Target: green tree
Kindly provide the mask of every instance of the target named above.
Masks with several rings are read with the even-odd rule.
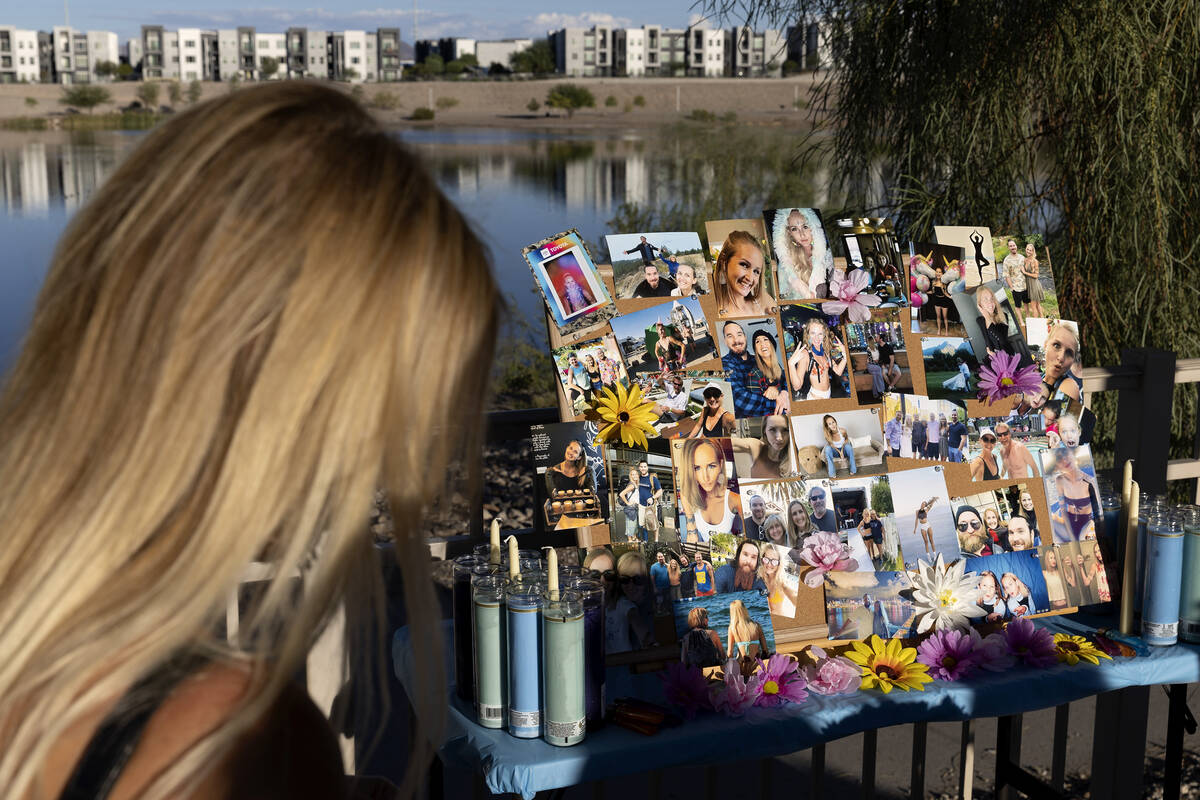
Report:
[[[153,110],[158,104],[160,87],[158,83],[152,82],[143,82],[138,88],[136,92],[136,96],[141,103],[147,108]]]
[[[477,58],[473,52],[461,55],[458,60],[466,67],[471,68],[478,67],[479,63]]]
[[[122,63],[118,66],[117,73],[117,77],[121,80],[126,81],[131,80],[135,72],[135,70],[133,66],[127,63]]]
[[[579,85],[567,83],[568,84],[559,84],[552,88],[547,95],[545,105],[550,108],[558,108],[566,111],[570,119],[573,115],[578,108],[591,108],[595,106],[595,100],[591,91]]]
[[[467,71],[467,66],[460,60],[453,60],[445,63],[444,73],[447,75],[458,76]]]
[[[871,507],[882,516],[889,514],[894,513],[893,501],[888,480],[886,475],[876,481],[871,488]]]
[[[234,73],[228,80],[228,90],[231,94],[240,88],[241,80],[242,80],[240,74]]]
[[[618,102],[614,95],[608,95],[605,100],[604,103],[606,107],[614,107],[618,105]]]
[[[517,73],[548,74],[556,72],[556,59],[548,40],[538,40],[526,49],[514,54],[510,58],[510,64],[512,71]]]
[[[532,97],[526,106],[527,110],[531,112],[535,112],[539,110],[540,106],[539,101]]]
[[[370,103],[370,107],[381,110],[393,110],[399,107],[400,103],[399,98],[395,93],[385,90],[381,90],[374,93]]]
[[[182,87],[179,81],[173,80],[168,83],[167,88],[167,92],[169,101],[172,106],[177,106],[182,103],[183,95]]]
[[[187,94],[187,99],[190,104],[194,104],[200,101],[203,92],[202,83],[198,80],[194,80],[189,83]]]
[[[353,86],[350,91],[351,96],[358,102],[364,102],[365,90],[361,84]]]
[[[94,69],[95,74],[100,77],[111,78],[115,77],[118,73],[119,69],[119,65],[111,61],[104,60],[97,63]]]
[[[442,56],[436,53],[427,56],[422,65],[426,73],[430,75],[442,75],[446,70],[446,65]]]
[[[38,106],[38,100],[33,97],[26,97],[24,102],[26,106],[32,108]]]
[[[351,67],[347,67],[343,72],[343,79],[347,81],[352,81],[356,80],[360,77],[360,73],[355,69]]]
[[[259,69],[260,75],[265,79],[273,78],[278,73],[280,66],[279,61],[272,57],[266,56],[261,59]]]
[[[96,106],[111,103],[112,99],[111,93],[105,88],[92,84],[78,84],[65,87],[59,102],[64,105],[91,112]]]

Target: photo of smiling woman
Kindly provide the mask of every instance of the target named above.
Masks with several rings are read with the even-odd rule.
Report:
[[[1049,401],[1082,401],[1081,348],[1077,323],[1067,320],[1048,320],[1032,318],[1027,321],[1026,331],[1029,344],[1033,351],[1034,359],[1043,372],[1043,382],[1038,392],[1026,394],[1017,412],[1023,414],[1030,409],[1040,409]]]
[[[679,506],[686,519],[686,529],[682,541],[706,543],[714,533],[741,535],[742,528],[740,496],[736,492],[736,477],[733,473],[732,446],[728,439],[700,439],[672,442],[679,493]]]
[[[739,475],[747,476],[751,479],[776,479],[790,476],[794,469],[788,418],[783,415],[772,415],[756,420],[746,421],[750,425],[761,423],[762,432],[759,438],[733,437],[731,440],[737,464],[750,461],[748,469],[738,468]]]
[[[846,374],[848,361],[847,349],[821,316],[811,316],[800,327],[801,340],[787,363],[796,399],[801,400],[841,398],[849,396]]]
[[[833,270],[833,252],[829,248],[819,210],[810,208],[783,208],[763,212],[774,257],[777,264],[780,299],[799,300],[826,298],[828,276]]]
[[[734,230],[726,236],[716,259],[713,282],[718,315],[725,318],[761,316],[775,312],[776,302],[767,289],[768,267],[761,242],[756,236],[746,230]]]

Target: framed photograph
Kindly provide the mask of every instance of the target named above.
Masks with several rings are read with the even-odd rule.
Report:
[[[765,655],[775,651],[774,628],[771,619],[771,613],[766,593],[758,591],[739,591],[679,600],[674,603],[675,630],[686,647],[689,630],[702,626],[715,633],[721,649],[722,660],[738,655]]]
[[[1025,396],[1019,408],[1022,413],[1030,408],[1039,409],[1049,401],[1083,402],[1083,393],[1081,344],[1078,323],[1068,320],[1031,318],[1026,321],[1026,335],[1033,359],[1043,376],[1042,387],[1038,394]]]
[[[883,306],[907,306],[908,300],[899,248],[894,235],[892,223],[888,219],[871,217],[838,218],[829,225],[831,233],[835,258],[833,271],[830,276],[830,296],[834,296],[833,286],[839,282],[853,278],[856,270],[861,272],[861,278],[856,281],[863,289],[876,296]]]
[[[610,483],[609,506],[612,510],[611,538],[613,542],[633,543],[678,542],[678,520],[674,511],[676,499],[669,444],[665,439],[650,439],[648,450],[627,447],[620,444],[604,446],[602,450]]]
[[[543,295],[556,326],[565,334],[598,324],[616,315],[616,309],[579,233],[572,229],[525,247],[522,252]]]
[[[681,515],[681,540],[687,542],[707,543],[715,534],[743,535],[738,477],[735,473],[732,444],[729,438],[696,438],[684,440],[671,440],[670,444],[678,494],[678,509]]]
[[[1044,485],[1051,518],[1054,542],[1069,542],[1097,538],[1096,520],[1100,515],[1100,493],[1089,445],[1081,445],[1075,448],[1063,447],[1041,452]]]
[[[940,553],[947,564],[956,560],[960,551],[956,530],[955,511],[950,502],[942,466],[936,466],[890,473],[889,478],[902,558],[905,570],[916,570],[918,558],[932,563]]]
[[[1006,234],[992,237],[993,250],[1000,262],[1001,277],[1007,287],[1012,290],[1012,299],[1021,325],[1028,318],[1059,318],[1060,314],[1049,254],[1043,233],[1023,234]]]
[[[576,343],[555,349],[552,353],[552,360],[557,378],[561,384],[575,416],[582,415],[597,394],[606,389],[615,390],[618,384],[630,387],[629,377],[615,338],[611,334],[600,338]]]
[[[874,309],[870,321],[861,323],[846,323],[845,328],[845,343],[848,347],[853,386],[859,405],[879,404],[887,392],[913,392],[913,381],[898,309]]]
[[[956,522],[961,557],[972,559],[1006,553],[1034,550],[1042,544],[1041,531],[1049,529],[1044,520],[1039,520],[1031,494],[1024,483],[1004,488],[951,498],[951,504],[955,510]]]
[[[816,209],[791,207],[763,211],[767,239],[776,265],[780,300],[814,300],[828,297],[828,279],[834,268],[833,252],[829,244],[820,212]]]
[[[684,297],[707,294],[709,290],[709,270],[699,236],[693,232],[665,232],[661,233],[637,233],[609,235],[605,237],[613,272],[617,299]]]
[[[788,417],[783,415],[771,415],[740,420],[738,424],[738,434],[731,437],[734,450],[735,467],[744,482],[796,477],[797,473],[795,465],[790,426]]]
[[[969,447],[965,456],[974,481],[1002,479],[1007,480],[1021,480],[1039,477],[1042,473],[1041,455],[1049,445],[1044,416],[1036,412],[1022,415],[1014,413],[1004,417],[989,417],[972,418],[967,421]]]
[[[976,604],[987,613],[973,620],[977,624],[1008,622],[1017,618],[1046,613],[1052,610],[1046,581],[1042,571],[1038,550],[1034,549],[973,558],[967,562],[967,570],[978,577],[981,598]]]
[[[859,564],[858,571],[886,571],[903,569],[903,563],[900,551],[899,534],[888,475],[837,480],[829,485],[831,500],[840,529],[845,535],[844,541],[849,546],[851,554]]]

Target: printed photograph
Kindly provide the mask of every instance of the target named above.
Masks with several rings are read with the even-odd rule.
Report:
[[[846,534],[844,540],[858,564],[858,571],[886,571],[903,569],[903,564],[900,555],[899,534],[894,511],[889,476],[879,476],[838,480],[827,487],[841,531]]]
[[[1026,318],[1056,318],[1060,316],[1049,253],[1041,233],[1024,235],[1017,234],[996,236],[992,238],[993,249],[1000,261],[1001,278],[1011,291],[1011,296],[1020,324],[1024,326]]]
[[[1022,414],[1029,409],[1040,409],[1047,401],[1083,402],[1083,393],[1081,344],[1077,322],[1066,320],[1029,318],[1026,325],[1027,338],[1034,362],[1044,377],[1038,394],[1026,394],[1018,409]]]
[[[774,316],[757,319],[728,320],[721,323],[720,351],[722,363],[733,392],[734,415],[740,418],[790,413],[789,391],[778,340],[778,329]]]
[[[572,229],[523,248],[523,254],[542,293],[556,325],[564,335],[599,324],[616,315],[616,309],[580,235]]]
[[[630,387],[628,374],[614,337],[610,334],[601,338],[576,343],[555,349],[551,355],[557,376],[564,389],[575,417],[581,415],[603,389],[615,390],[618,383]]]
[[[800,549],[807,538],[820,529],[813,521],[809,492],[815,485],[796,480],[787,480],[742,485],[742,505],[745,536],[749,539],[769,543],[787,550],[792,560],[798,565],[802,564]],[[837,528],[833,513],[828,511],[829,530],[834,532]]]
[[[706,546],[684,546],[677,542],[660,542],[643,545],[649,568],[656,616],[671,616],[673,602],[682,599],[714,594],[716,569],[711,562],[711,550]]]
[[[714,534],[744,535],[738,482],[734,467],[732,442],[727,438],[698,438],[683,440],[671,440],[670,444],[675,473],[675,485],[678,490],[678,510],[681,516],[681,539],[686,542],[708,542]]]
[[[977,393],[977,379],[979,365],[969,340],[955,337],[921,337],[921,344],[926,383],[926,395],[932,399],[964,400],[974,399]]]
[[[971,559],[967,564],[968,574],[974,573],[978,578],[981,595],[976,604],[985,611],[986,616],[975,618],[975,624],[1007,622],[1017,618],[1045,613],[1052,610],[1048,592],[1047,582],[1043,575],[1038,550],[1026,550]]]
[[[1108,572],[1102,559],[1100,546],[1095,540],[1046,545],[1037,550],[1049,599],[1049,605],[1052,611],[1110,601],[1112,596]]]
[[[1005,488],[952,498],[950,503],[956,510],[956,524],[961,556],[972,559],[997,554],[1032,550],[1041,545],[1040,530],[1032,498],[1024,483]],[[1028,509],[1025,506],[1024,500],[1028,500]]]
[[[641,376],[638,382],[646,400],[655,404],[654,411],[658,418],[654,425],[661,437],[676,438],[700,435],[702,418],[713,436],[730,435],[734,422],[731,390],[722,373],[675,370]]]
[[[709,221],[705,223],[710,256],[714,264],[711,284],[719,318],[760,317],[775,313],[777,306],[772,267],[767,255],[769,251],[763,219],[740,219],[735,220]]]
[[[696,666],[712,666],[712,650],[702,640],[709,639],[709,645],[718,651],[720,663],[734,656],[758,656],[764,658],[775,650],[774,632],[766,594],[760,591],[741,591],[732,593],[679,600],[674,605],[675,628],[681,642],[681,657],[685,663]]]
[[[737,434],[731,437],[734,453],[735,468],[744,485],[747,481],[775,480],[796,476],[796,471],[788,417],[780,414],[739,420]]]
[[[1009,299],[1010,291],[997,281],[983,284],[971,289],[951,296],[962,319],[974,352],[978,355],[981,363],[988,363],[998,353],[1019,357],[1018,366],[1027,366],[1033,363],[1032,355]]]
[[[899,249],[894,235],[891,221],[884,218],[860,217],[834,220],[830,225],[834,252],[834,268],[829,280],[830,289],[828,296],[836,300],[846,300],[855,293],[837,288],[849,282],[858,289],[877,297],[881,306],[906,306],[908,301]]]
[[[1050,449],[1061,446],[1076,447],[1081,444],[1090,444],[1095,424],[1095,416],[1092,410],[1085,408],[1080,401],[1050,400],[1040,409],[1043,427]],[[1038,414],[1035,410],[1030,414]]]
[[[966,460],[970,466],[972,479],[977,481],[1001,479],[1018,480],[1037,477],[1042,474],[1041,454],[1050,446],[1044,417],[1037,412],[1021,415],[1012,412],[1008,416],[971,418],[967,423],[968,445]]]
[[[647,556],[640,545],[613,545],[609,554],[598,550],[591,568],[598,569],[596,563],[606,567],[610,559],[615,562],[609,571],[603,571],[605,586],[605,653],[612,654],[641,650],[655,645],[654,604],[655,599]],[[585,559],[585,566],[593,555],[594,548]]]
[[[836,315],[831,317],[816,305],[784,305],[780,313],[788,372],[794,400],[822,400],[850,397],[849,355]]]
[[[916,242],[908,244],[908,283],[912,323],[912,332],[940,336],[966,337],[967,333],[951,295],[965,291],[964,264],[965,254],[963,248],[927,242]]]
[[[664,232],[607,235],[605,239],[613,271],[616,297],[620,299],[684,297],[708,294],[708,267],[699,236],[693,232]]]
[[[966,451],[966,409],[961,403],[947,400],[932,400],[922,395],[893,393],[885,395],[883,411],[884,425],[884,442],[887,455],[891,457],[961,463]]]
[[[666,439],[650,439],[648,451],[626,447],[620,444],[604,446],[603,452],[610,481],[609,506],[612,510],[611,541],[631,543],[679,542],[678,518],[674,511],[676,498],[669,443]]]
[[[900,539],[900,548],[905,570],[916,570],[918,558],[931,563],[940,553],[946,563],[957,560],[960,550],[956,528],[955,509],[951,506],[941,466],[937,465],[918,469],[889,473],[895,517]]]
[[[989,228],[981,226],[934,226],[934,235],[939,244],[960,248],[964,251],[963,272],[964,288],[970,289],[987,282],[997,280],[999,276]]]
[[[628,369],[635,376],[693,367],[717,356],[711,331],[697,297],[676,299],[662,304],[619,316],[611,320],[612,329]]]
[[[811,478],[822,477],[833,478],[883,474],[886,470],[884,462],[884,447],[880,424],[880,416],[877,407],[826,414],[815,414],[793,417],[791,421],[793,439],[796,444],[798,470],[802,477]]]
[[[598,430],[594,421],[531,425],[531,449],[537,480],[535,484],[535,498],[542,511],[547,530],[568,530],[602,524],[608,519],[608,494],[607,477],[601,448],[594,443]]]
[[[830,640],[863,640],[874,634],[884,638],[903,637],[908,633],[914,612],[912,602],[899,593],[912,588],[912,584],[905,571],[889,572],[829,572],[825,574],[826,609]]]
[[[777,267],[780,300],[802,300],[821,299],[828,296],[828,278],[834,269],[833,253],[828,241],[820,213],[816,208],[794,208],[764,209],[763,216],[772,254]]]
[[[872,310],[871,321],[862,323],[849,323],[845,325],[846,341],[850,355],[854,387],[859,404],[864,405],[880,403],[887,392],[913,392],[913,382],[898,309]]]
[[[1090,446],[1082,445],[1076,448],[1062,447],[1042,452],[1041,457],[1046,498],[1050,513],[1054,542],[1068,542],[1097,538],[1096,519],[1100,512],[1100,493]]]

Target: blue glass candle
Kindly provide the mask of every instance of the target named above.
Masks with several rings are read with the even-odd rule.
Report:
[[[1173,514],[1160,513],[1149,518],[1147,522],[1146,556],[1142,621],[1142,638],[1150,645],[1165,646],[1175,644],[1178,637],[1184,532],[1182,523]]]
[[[1120,495],[1105,494],[1101,496],[1102,516],[1102,530],[1099,534],[1107,544],[1105,552],[1119,552],[1119,537],[1121,513],[1123,509]]]
[[[475,576],[472,581],[472,591],[474,622],[474,673],[477,722],[484,727],[501,728],[505,721],[507,684],[505,638],[504,578],[497,574]]]
[[[1183,519],[1184,538],[1183,547],[1180,607],[1180,626],[1179,637],[1184,641],[1192,643],[1200,643],[1200,509],[1192,509]]]
[[[469,704],[474,704],[473,677],[473,653],[471,579],[475,569],[487,566],[487,559],[474,555],[465,555],[454,559],[452,601],[455,678],[456,691],[460,699]]]
[[[587,722],[591,727],[599,724],[603,718],[605,707],[606,670],[604,646],[605,640],[604,586],[600,581],[583,578],[573,578],[568,585],[570,589],[579,593],[583,604],[585,657],[585,697]]]
[[[1138,509],[1137,540],[1137,556],[1135,565],[1136,591],[1134,598],[1135,612],[1140,613],[1143,607],[1145,588],[1146,563],[1145,550],[1147,535],[1147,521],[1151,517],[1167,511],[1166,499],[1161,495],[1142,492]]]
[[[558,746],[572,746],[584,740],[586,728],[585,713],[585,639],[583,606],[579,594],[570,590],[562,590],[544,595],[542,615],[542,670],[544,725],[543,737],[547,743]]]
[[[509,733],[519,738],[537,738],[541,736],[541,629],[540,616],[544,583],[519,577],[509,581],[506,590],[506,602],[508,671]]]

